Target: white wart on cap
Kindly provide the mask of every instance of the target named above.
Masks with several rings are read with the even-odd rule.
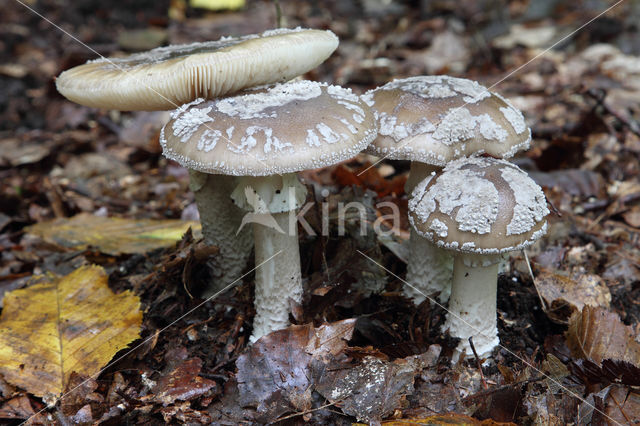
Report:
[[[443,167],[452,159],[485,153],[502,158],[509,158],[518,151],[529,148],[531,135],[522,114],[503,97],[470,80],[445,76],[420,76],[393,81],[362,96],[365,101],[376,112],[379,125],[379,136],[366,151],[372,154],[389,158],[415,161]]]
[[[184,106],[172,113],[172,119],[163,128],[160,139],[164,155],[188,168],[203,172],[241,176],[266,176],[324,167],[351,158],[364,149],[376,135],[374,116],[369,107],[348,89],[310,81],[296,81],[277,85],[257,91],[207,102],[201,99]]]
[[[417,185],[413,192],[409,206],[411,223],[418,233],[441,247],[462,252],[480,254],[498,254],[527,247],[546,233],[547,225],[546,217],[549,212],[544,194],[541,189],[526,173],[507,161],[488,158],[467,158],[453,161],[439,173]]]
[[[123,110],[169,110],[199,98],[210,99],[250,87],[287,81],[314,68],[328,58],[338,45],[338,39],[333,32],[298,28],[271,30],[258,35],[223,38],[217,41],[162,47],[123,58],[104,58],[91,61],[62,73],[55,81],[59,92],[70,100],[83,105],[100,108]]]

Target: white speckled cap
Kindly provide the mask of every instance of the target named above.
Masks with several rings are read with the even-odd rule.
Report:
[[[59,92],[70,100],[80,104],[99,108],[125,110],[170,110],[199,98],[210,99],[250,87],[287,81],[314,68],[328,58],[338,45],[338,39],[333,32],[298,28],[272,30],[260,34],[200,43],[162,47],[123,58],[98,59],[65,71],[55,81]]]
[[[162,130],[160,139],[164,155],[188,168],[204,172],[243,176],[267,176],[323,167],[351,158],[364,149],[376,135],[375,119],[369,107],[348,89],[316,82],[302,80],[280,84],[261,90],[207,102],[201,99],[180,108],[172,113],[172,118]]]
[[[410,160],[442,167],[453,159],[485,153],[502,158],[509,158],[518,151],[529,148],[531,134],[520,111],[499,95],[491,92],[476,82],[470,80],[445,76],[419,76],[394,81],[364,94],[362,99],[376,112],[379,126],[379,137],[367,148],[368,153],[393,159]]]
[[[544,194],[539,186],[523,171],[516,166],[504,160],[477,157],[457,159],[451,162],[441,171],[417,185],[409,202],[410,222],[418,233],[441,247],[458,251],[483,254],[496,254],[521,249],[531,244],[545,234],[547,229],[546,217],[549,212]]]

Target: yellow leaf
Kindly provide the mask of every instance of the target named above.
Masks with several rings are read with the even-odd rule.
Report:
[[[190,226],[196,233],[200,231],[200,224],[196,221],[168,220],[136,220],[95,216],[91,214],[82,213],[70,218],[63,218],[48,222],[39,223],[27,228],[27,232],[38,236],[46,240],[67,248],[82,249],[92,246],[97,247],[101,252],[112,255],[142,253],[171,246],[179,240]]]
[[[202,8],[212,10],[234,10],[239,9],[245,6],[245,0],[190,0],[190,6],[194,8]]]
[[[64,390],[73,371],[90,376],[96,374],[120,350],[139,337],[142,315],[139,298],[128,290],[116,295],[107,286],[108,276],[100,266],[82,266],[65,277],[50,275],[38,279],[25,289],[15,290],[5,295],[4,306],[0,319],[0,373],[6,381],[18,386],[37,396],[43,396],[49,393],[59,394]]]

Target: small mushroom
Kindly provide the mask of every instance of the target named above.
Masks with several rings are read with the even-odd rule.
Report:
[[[495,157],[509,158],[518,151],[529,148],[531,136],[522,114],[500,95],[489,91],[478,83],[470,80],[445,76],[419,76],[393,81],[362,96],[364,101],[371,106],[377,116],[379,127],[378,136],[365,152],[392,159],[411,160],[410,173],[404,191],[410,195],[415,185],[456,158],[477,155],[485,153]],[[406,279],[414,287],[404,286],[403,293],[417,304],[421,303],[428,294],[440,292],[440,301],[446,301],[449,297],[453,260],[447,252],[440,250],[411,230],[410,248]]]
[[[252,342],[272,331],[289,325],[290,298],[297,303],[301,302],[302,291],[296,217],[294,211],[305,201],[306,189],[298,181],[295,172],[327,166],[349,159],[366,147],[376,135],[374,113],[348,89],[310,81],[295,81],[235,96],[207,102],[200,100],[176,111],[161,133],[161,142],[165,156],[199,172],[241,176],[232,196],[239,207],[251,210],[243,219],[244,224],[251,222],[254,231],[256,263],[255,316]]]
[[[212,98],[255,86],[289,80],[310,70],[325,60],[337,47],[338,39],[332,32],[299,28],[271,30],[261,34],[223,38],[217,41],[162,47],[123,58],[97,59],[63,72],[56,80],[57,90],[69,99],[84,105],[108,109],[131,110],[168,110],[180,107],[177,114],[189,107],[190,103],[200,98]],[[209,297],[240,276],[246,265],[253,242],[250,226],[237,234],[243,212],[234,205],[229,197],[237,182],[233,176],[206,174],[193,169],[190,173],[190,187],[195,195],[206,243],[219,247],[219,254],[211,261],[213,279],[203,287],[202,296]]]
[[[416,232],[439,247],[452,251],[455,257],[449,311],[444,329],[449,329],[450,334],[461,339],[457,352],[471,353],[468,338],[472,336],[474,345],[480,356],[488,356],[499,342],[496,321],[496,289],[499,262],[503,253],[525,248],[543,236],[547,229],[546,217],[549,212],[544,194],[538,185],[516,166],[506,161],[489,158],[463,158],[451,162],[441,171],[419,183],[414,190],[409,205],[410,221]]]

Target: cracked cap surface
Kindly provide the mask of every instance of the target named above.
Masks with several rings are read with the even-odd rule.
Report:
[[[375,120],[370,108],[348,89],[316,82],[303,80],[280,84],[213,101],[197,100],[174,111],[171,119],[162,130],[160,139],[164,155],[188,168],[204,172],[243,176],[264,176],[288,173],[328,166],[351,158],[363,150],[376,135]]]
[[[417,161],[440,167],[457,158],[485,153],[502,158],[512,157],[517,151],[527,149],[531,139],[531,134],[520,111],[514,107],[503,97],[470,80],[445,76],[419,76],[393,81],[364,94],[362,98],[376,112],[379,128],[379,135],[365,152],[393,159]]]
[[[497,254],[521,249],[530,245],[546,233],[548,209],[543,191],[526,173],[507,161],[490,158],[462,158],[451,162],[441,171],[426,179],[416,186],[409,201],[410,221],[416,231],[440,247],[463,252],[482,254]]]

